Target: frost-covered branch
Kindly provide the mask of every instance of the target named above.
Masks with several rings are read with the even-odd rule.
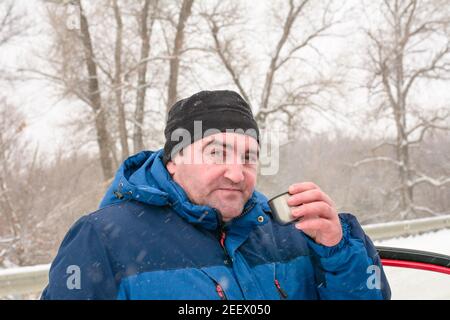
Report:
[[[441,187],[447,184],[450,184],[450,177],[445,177],[433,178],[423,174],[422,173],[419,177],[411,181],[408,181],[408,185],[411,187],[415,186],[422,183],[426,183],[436,187]]]
[[[415,204],[411,205],[411,209],[415,211],[420,211],[425,212],[430,215],[435,216],[439,216],[443,214],[444,213],[439,213],[434,210],[433,210],[429,208],[428,207],[415,205],[413,205]]]
[[[365,164],[376,162],[386,162],[391,163],[399,167],[404,166],[404,164],[403,163],[392,158],[388,157],[378,156],[380,157],[372,157],[368,158],[355,162],[352,166],[354,167],[358,167]]]

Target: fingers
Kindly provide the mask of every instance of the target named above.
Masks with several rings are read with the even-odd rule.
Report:
[[[316,189],[320,189],[318,186],[311,182],[302,182],[300,183],[296,183],[291,185],[288,189],[288,191],[291,195],[309,190]]]
[[[295,224],[296,228],[302,231],[318,243],[329,247],[337,245],[341,240],[343,236],[342,228],[339,220],[335,221],[330,220],[316,217],[316,218],[303,219]]]
[[[301,230],[317,242],[326,246],[332,246],[337,244],[342,238],[342,230],[339,218],[334,203],[328,195],[321,190],[318,186],[311,182],[304,182],[291,185],[288,190],[291,195],[286,202],[291,206],[291,214],[296,219],[301,219],[294,224],[296,228]]]
[[[335,244],[337,240],[341,238],[341,234],[338,232],[332,232],[334,224],[332,221],[325,219],[318,218],[309,219],[303,220],[295,224],[295,228],[301,230],[315,240],[320,243],[323,237],[330,237],[333,245]],[[329,238],[325,241],[329,244]]]
[[[334,206],[334,203],[329,196],[319,189],[309,189],[311,190],[304,191],[300,193],[297,193],[289,197],[287,202],[289,206],[297,206],[308,203],[319,201],[323,201],[330,205],[330,206]]]
[[[299,218],[304,217],[304,218],[319,217],[327,219],[334,219],[338,216],[334,208],[326,202],[322,201],[315,201],[317,202],[306,203],[298,207],[293,208],[291,211],[292,216],[295,218]]]
[[[321,230],[325,230],[331,227],[332,222],[326,219],[314,218],[310,218],[312,219],[305,219],[295,224],[296,228],[301,230],[308,231],[317,230],[315,231]]]

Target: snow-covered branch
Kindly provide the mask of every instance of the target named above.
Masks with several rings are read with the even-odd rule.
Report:
[[[447,184],[450,184],[450,177],[442,177],[438,178],[438,179],[427,176],[428,175],[421,174],[419,177],[413,180],[408,182],[408,186],[412,187],[422,183],[426,183],[436,187],[441,187]]]
[[[361,160],[356,162],[351,166],[356,167],[373,162],[386,162],[391,163],[399,167],[404,166],[404,164],[403,163],[392,158],[388,157],[378,156],[380,157],[372,157]]]
[[[411,207],[412,210],[416,211],[420,211],[428,213],[429,215],[436,216],[440,216],[444,213],[439,213],[429,208],[424,206],[420,206],[412,204]]]

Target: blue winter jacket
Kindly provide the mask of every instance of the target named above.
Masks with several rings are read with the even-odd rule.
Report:
[[[224,225],[214,208],[192,204],[183,189],[171,178],[162,161],[162,149],[156,152],[144,151],[128,158],[119,169],[112,184],[102,201],[99,210],[81,218],[72,227],[65,237],[51,266],[48,285],[42,295],[42,299],[390,299],[390,290],[376,250],[371,241],[364,233],[355,217],[349,214],[340,214],[344,237],[335,247],[326,247],[318,244],[291,225],[281,226],[272,220],[266,197],[255,191],[246,204],[241,216]]]

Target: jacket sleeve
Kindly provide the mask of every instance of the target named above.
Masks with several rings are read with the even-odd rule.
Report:
[[[313,252],[312,257],[314,266],[316,270],[316,280],[320,299],[328,300],[353,299],[390,299],[391,295],[390,288],[377,251],[372,242],[362,229],[356,218],[350,214],[340,214],[339,216],[343,229],[343,237],[339,244],[332,247],[328,247],[318,244],[312,239],[306,236],[308,245]]]
[[[89,220],[89,216],[85,216],[75,223],[66,235],[50,268],[48,285],[44,290],[40,299],[47,300],[59,300],[74,299],[78,300],[99,299],[115,299],[117,294],[116,284],[105,245],[93,224]]]

